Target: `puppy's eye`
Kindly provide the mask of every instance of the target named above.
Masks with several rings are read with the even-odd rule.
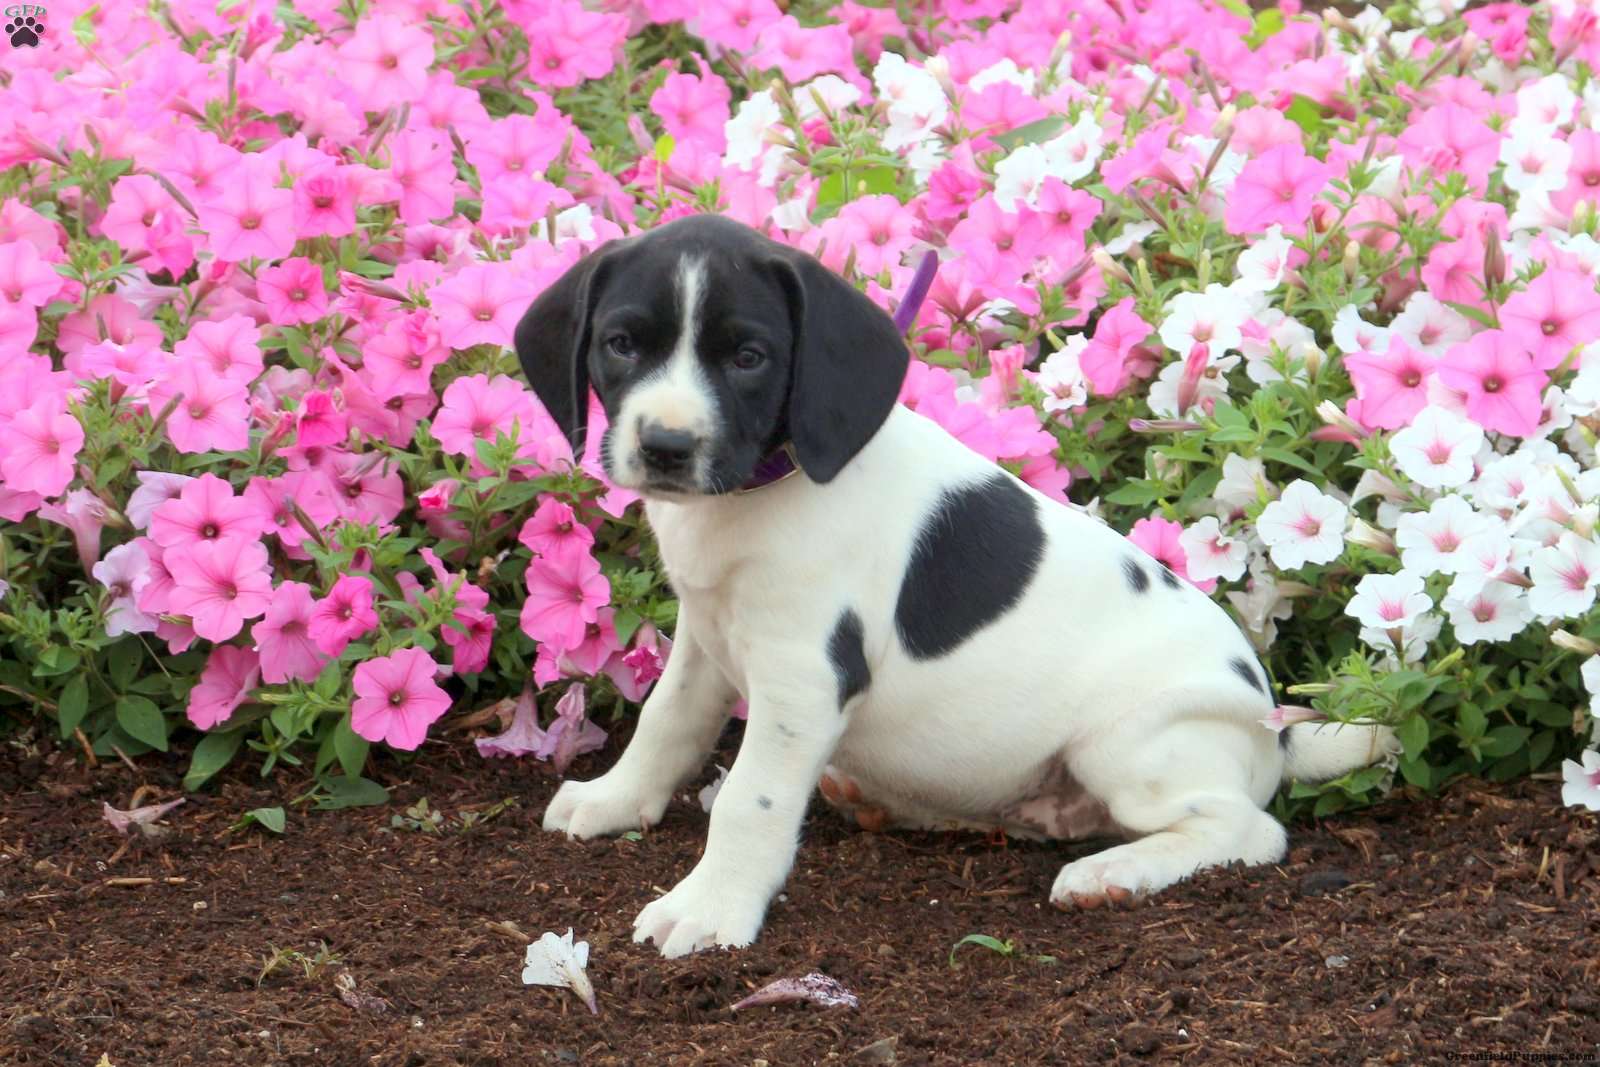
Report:
[[[631,338],[624,334],[618,334],[608,338],[605,343],[608,352],[620,359],[631,360],[637,357],[637,351]]]
[[[763,365],[766,359],[765,353],[759,349],[750,346],[746,346],[739,349],[735,354],[732,360],[732,365],[736,368],[742,370],[753,370]]]

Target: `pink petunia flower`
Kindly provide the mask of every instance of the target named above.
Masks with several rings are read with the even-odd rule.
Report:
[[[392,747],[408,751],[417,749],[425,738],[428,727],[449,709],[452,698],[434,682],[439,666],[428,653],[416,648],[407,648],[361,663],[355,670],[353,684],[356,696],[352,704],[350,725],[355,734],[373,742],[386,742]]]
[[[149,531],[151,539],[164,548],[184,550],[200,542],[231,538],[249,541],[259,538],[263,528],[254,508],[247,502],[236,497],[230,484],[208,472],[195,479],[186,479],[168,499],[152,508],[149,514]]]
[[[540,753],[546,743],[546,733],[539,725],[537,704],[532,686],[526,686],[514,705],[512,722],[501,734],[490,737],[475,738],[474,744],[480,756],[487,758],[513,758]]]
[[[1428,384],[1435,371],[1436,360],[1412,348],[1396,336],[1382,354],[1355,352],[1344,357],[1344,364],[1355,386],[1360,403],[1360,420],[1366,428],[1397,429],[1408,424],[1427,403]]]
[[[1136,522],[1128,534],[1128,540],[1138,546],[1174,575],[1188,581],[1208,593],[1214,590],[1217,583],[1215,578],[1197,582],[1189,577],[1187,565],[1187,553],[1180,540],[1184,528],[1178,522],[1157,517],[1149,517]]]
[[[220,645],[211,652],[198,684],[191,690],[186,712],[191,723],[201,729],[209,729],[229,719],[234,711],[248,699],[249,694],[259,683],[261,676],[260,661],[256,652],[248,648],[231,645]]]
[[[262,619],[254,624],[252,631],[255,649],[260,655],[262,678],[271,685],[292,681],[311,682],[317,678],[328,660],[310,636],[310,624],[315,605],[311,588],[303,582],[285,581],[274,590],[271,601]]]
[[[241,163],[229,171],[229,179],[221,183],[215,194],[200,201],[198,207],[200,229],[206,234],[209,245],[219,260],[237,263],[253,258],[275,260],[289,255],[295,243],[293,193],[274,184],[275,168]]]
[[[1297,144],[1282,144],[1271,148],[1245,165],[1228,193],[1224,219],[1228,232],[1236,234],[1260,233],[1276,223],[1291,233],[1302,233],[1310,222],[1312,205],[1332,175],[1332,168],[1310,156]]]
[[[239,633],[246,621],[264,613],[270,602],[272,589],[266,548],[258,541],[229,536],[220,540],[196,543],[183,553],[165,553],[163,558],[175,582],[169,598],[170,613],[190,616],[196,635],[215,642],[227,641]]]
[[[518,533],[518,541],[537,555],[553,555],[569,548],[577,548],[587,551],[594,542],[594,533],[578,519],[571,506],[552,496],[546,496]]]
[[[74,476],[74,462],[84,443],[84,432],[77,419],[68,411],[65,395],[47,394],[40,397],[13,417],[0,438],[0,473],[7,489],[16,492],[35,492],[44,497],[52,497],[64,492]]]
[[[366,110],[376,111],[401,101],[416,101],[426,90],[428,70],[434,60],[434,39],[427,27],[414,24],[396,14],[370,14],[357,22],[355,31],[338,50],[341,74]]]
[[[418,226],[453,213],[455,202],[456,170],[448,145],[432,132],[406,130],[392,135],[387,142],[391,159],[387,174],[401,189],[399,210],[401,219],[409,226]]]
[[[0,244],[0,301],[40,308],[50,302],[61,288],[63,279],[31,241],[8,241]]]
[[[1518,342],[1521,348],[1533,352],[1533,366],[1542,371],[1556,368],[1574,347],[1588,344],[1600,336],[1600,298],[1590,274],[1551,266],[1521,291],[1509,297],[1500,313],[1501,327]]]
[[[1452,349],[1438,366],[1438,378],[1446,386],[1466,396],[1467,414],[1484,429],[1520,436],[1532,434],[1540,423],[1542,416],[1542,394],[1549,377],[1534,365],[1534,360],[1524,347],[1503,330],[1486,330]]]
[[[143,547],[136,541],[116,546],[94,565],[92,572],[95,579],[105,586],[111,599],[105,610],[107,636],[118,636],[128,633],[147,633],[155,631],[157,620],[137,608],[137,598],[151,579],[150,560]]]
[[[587,625],[598,622],[598,610],[610,601],[610,587],[597,561],[587,550],[572,549],[552,556],[542,556],[531,560],[525,575],[525,582],[529,592],[521,613],[521,628],[529,637],[563,651],[577,647],[585,637]]]
[[[337,444],[347,437],[349,430],[347,415],[335,407],[332,396],[326,392],[319,391],[307,394],[304,398],[296,422],[296,444],[303,448]]]
[[[295,325],[319,321],[327,314],[329,301],[324,285],[322,267],[306,257],[294,257],[259,272],[257,276],[257,295],[266,306],[271,321],[278,325]]]
[[[579,755],[602,748],[606,739],[606,733],[586,718],[586,687],[576,683],[566,690],[556,704],[557,715],[546,731],[546,743],[538,754],[542,758],[548,757],[557,773],[564,774],[573,760]]]
[[[86,570],[92,567],[98,559],[101,533],[109,517],[104,501],[89,489],[73,489],[67,493],[63,503],[43,503],[38,512],[40,518],[63,525],[72,531],[80,561]]]
[[[441,339],[449,348],[460,350],[480,343],[506,347],[512,345],[512,331],[526,308],[526,291],[511,272],[496,264],[484,264],[465,268],[432,289],[429,296],[438,320]]]
[[[331,657],[339,656],[350,642],[368,632],[378,624],[378,616],[374,606],[374,590],[369,579],[356,575],[344,575],[337,580],[326,597],[316,603],[308,624],[308,634],[319,650]]]
[[[185,453],[244,450],[249,444],[249,405],[247,389],[242,383],[219,376],[208,367],[175,359],[167,376],[150,389],[150,400],[153,410],[158,413],[173,405],[163,428],[176,450]]]
[[[509,435],[517,428],[519,444],[533,444],[536,431],[547,429],[548,418],[536,409],[533,395],[519,382],[505,375],[489,378],[481,374],[458,378],[445,389],[440,409],[432,424],[431,431],[444,452],[474,458],[477,440],[494,441],[497,432]]]
[[[326,164],[314,165],[300,175],[293,188],[295,231],[298,238],[322,236],[341,237],[354,233],[356,221],[355,211],[357,190],[349,168],[330,162]]]
[[[236,314],[220,319],[194,323],[183,339],[175,343],[172,350],[179,361],[196,364],[200,368],[207,368],[216,376],[247,385],[263,373],[264,362],[260,348],[261,332],[255,321],[246,315]]]

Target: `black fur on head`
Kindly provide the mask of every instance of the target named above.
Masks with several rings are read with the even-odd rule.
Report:
[[[802,470],[816,483],[830,482],[875,433],[895,404],[910,356],[888,313],[811,256],[771,240],[742,224],[716,216],[691,216],[638,236],[611,242],[581,260],[537,298],[515,328],[516,349],[529,383],[579,453],[586,429],[588,389],[594,387],[610,422],[602,450],[608,476],[625,487],[669,493],[716,493],[738,488],[765,457],[791,441]]]

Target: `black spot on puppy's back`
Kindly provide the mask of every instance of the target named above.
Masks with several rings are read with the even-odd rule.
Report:
[[[1230,666],[1233,671],[1253,688],[1267,696],[1267,691],[1262,681],[1255,672],[1248,661],[1241,657],[1236,657],[1230,661]]]
[[[839,688],[839,704],[841,709],[851,698],[867,689],[871,682],[870,670],[866,661],[864,647],[864,630],[861,618],[852,610],[846,610],[839,619],[829,641],[828,653],[838,678]]]
[[[1136,593],[1143,593],[1147,591],[1150,585],[1150,579],[1144,568],[1138,560],[1130,556],[1123,559],[1123,569],[1125,577],[1132,591]]]
[[[919,530],[898,597],[895,622],[903,645],[914,659],[927,659],[946,654],[982,628],[995,621],[1020,600],[1044,556],[1044,534],[1035,500],[1005,474],[998,472],[984,481],[945,491]]]
[[[1167,566],[1163,565],[1158,568],[1162,580],[1165,585],[1174,590],[1182,588],[1182,583],[1180,578],[1170,569]]]

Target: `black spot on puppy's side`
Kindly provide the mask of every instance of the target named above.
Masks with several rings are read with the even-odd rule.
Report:
[[[1158,568],[1162,580],[1165,585],[1174,590],[1181,589],[1182,585],[1182,581],[1173,571],[1164,564]]]
[[[998,472],[984,481],[945,491],[921,527],[897,598],[896,623],[902,644],[914,659],[930,659],[950,652],[975,633],[996,620],[1019,601],[1038,568],[1044,552],[1044,535],[1035,500],[1006,475]]]
[[[1230,661],[1230,668],[1253,688],[1264,695],[1268,695],[1263,683],[1247,661],[1241,657],[1236,657]]]
[[[1131,557],[1125,557],[1123,561],[1123,568],[1126,579],[1133,592],[1138,593],[1143,593],[1147,591],[1151,582],[1147,573],[1138,560]]]
[[[870,670],[866,661],[864,647],[864,629],[861,619],[853,610],[846,610],[839,619],[829,641],[828,653],[838,678],[839,688],[839,704],[841,709],[851,698],[867,689],[871,681]]]

